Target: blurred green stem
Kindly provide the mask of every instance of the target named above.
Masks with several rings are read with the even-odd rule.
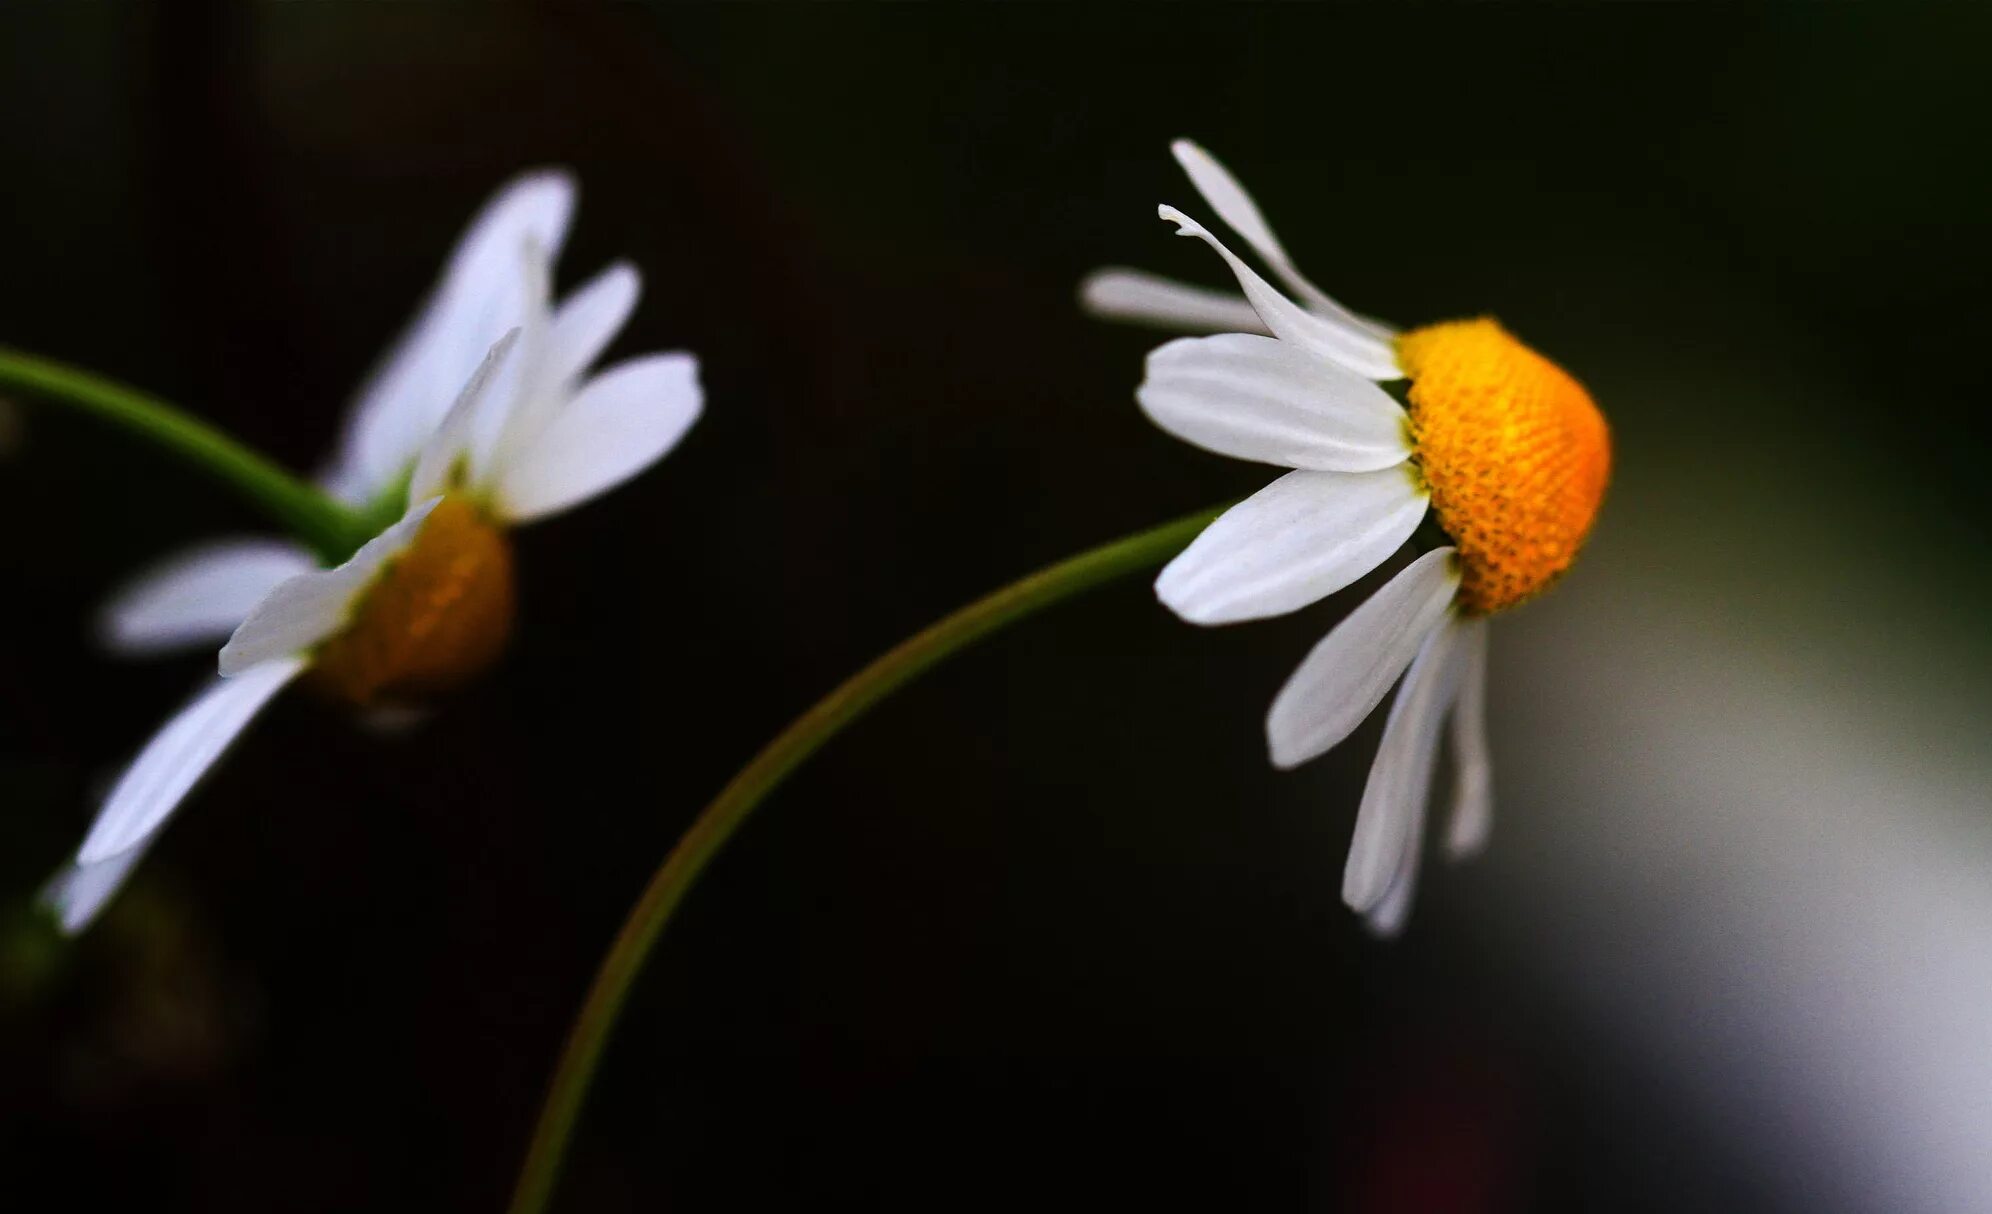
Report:
[[[343,560],[367,538],[366,524],[358,514],[226,434],[145,393],[70,365],[0,347],[0,387],[12,388],[102,418],[174,454],[236,489],[290,532],[331,561]]]
[[[655,872],[606,955],[574,1024],[548,1089],[511,1204],[511,1214],[536,1214],[545,1208],[591,1082],[628,993],[658,937],[701,873],[755,808],[810,755],[881,700],[939,662],[1009,624],[1111,579],[1157,566],[1181,551],[1224,507],[1202,511],[1103,545],[1040,570],[973,602],[904,641],[829,693],[764,747],[701,812]]]

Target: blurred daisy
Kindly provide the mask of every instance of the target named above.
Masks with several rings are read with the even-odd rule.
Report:
[[[44,894],[67,931],[80,930],[108,901],[187,792],[274,694],[299,678],[364,711],[394,710],[456,685],[494,661],[509,633],[515,603],[509,527],[556,513],[606,491],[648,467],[677,443],[702,408],[696,361],[685,353],[641,356],[588,374],[635,306],[640,279],[628,264],[615,264],[554,306],[548,280],[573,208],[575,186],[564,174],[527,175],[504,189],[481,212],[459,244],[432,298],[360,396],[325,486],[345,501],[384,520],[382,529],[342,564],[323,570],[303,549],[275,540],[227,540],[187,552],[135,581],[108,605],[103,624],[108,645],[127,654],[157,652],[226,639],[214,680],[156,734],[112,788],[74,860]]]
[[[1097,314],[1185,329],[1240,331],[1173,341],[1151,352],[1137,400],[1151,419],[1174,435],[1218,453],[1294,469],[1218,518],[1157,578],[1157,596],[1185,620],[1208,625],[1282,615],[1317,601],[1382,565],[1431,518],[1436,540],[1330,632],[1296,669],[1272,704],[1266,725],[1273,763],[1289,769],[1330,750],[1362,722],[1403,675],[1362,799],[1345,873],[1344,898],[1381,935],[1399,931],[1410,907],[1441,733],[1448,722],[1457,771],[1445,843],[1456,858],[1483,846],[1491,820],[1491,772],[1485,728],[1486,620],[1544,590],[1571,565],[1601,503],[1611,461],[1607,425],[1579,382],[1488,319],[1441,323],[1401,333],[1342,307],[1299,274],[1250,197],[1217,161],[1195,144],[1180,140],[1172,149],[1205,201],[1300,301],[1275,288],[1198,223],[1167,205],[1159,214],[1216,251],[1238,279],[1242,299],[1126,270],[1104,270],[1086,281],[1082,298]]]

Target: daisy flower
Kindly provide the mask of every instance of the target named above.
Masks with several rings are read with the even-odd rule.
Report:
[[[382,523],[376,534],[336,567],[324,568],[303,548],[271,539],[234,539],[208,544],[166,562],[119,593],[104,612],[105,641],[121,653],[153,653],[225,639],[215,678],[153,737],[114,785],[73,861],[44,892],[66,931],[77,932],[102,909],[194,784],[273,696],[296,680],[369,713],[404,708],[461,683],[493,662],[508,637],[515,603],[509,528],[563,511],[638,474],[679,442],[702,408],[695,359],[682,353],[640,356],[591,374],[589,369],[630,316],[640,289],[635,269],[616,263],[554,306],[548,282],[572,212],[576,187],[563,173],[525,176],[497,193],[461,239],[434,294],[360,395],[325,483],[328,491]]]
[[[1186,621],[1209,625],[1277,616],[1311,604],[1379,567],[1425,526],[1435,541],[1326,635],[1279,691],[1265,723],[1273,763],[1290,769],[1332,749],[1371,713],[1402,676],[1363,795],[1345,871],[1343,897],[1379,935],[1401,930],[1415,887],[1434,769],[1447,724],[1457,769],[1445,838],[1448,853],[1461,857],[1485,845],[1493,810],[1485,702],[1488,618],[1540,594],[1571,565],[1600,505],[1611,463],[1608,427],[1580,383],[1488,318],[1446,322],[1402,332],[1343,308],[1300,274],[1250,197],[1222,165],[1194,143],[1178,141],[1172,151],[1205,201],[1292,293],[1278,291],[1207,229],[1168,205],[1158,214],[1215,251],[1237,277],[1242,299],[1128,270],[1101,270],[1084,284],[1082,299],[1096,314],[1194,331],[1236,330],[1172,341],[1151,352],[1136,399],[1153,422],[1180,438],[1218,453],[1292,470],[1218,518],[1159,575],[1157,596]]]

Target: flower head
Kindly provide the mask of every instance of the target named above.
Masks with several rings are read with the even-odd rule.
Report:
[[[1192,623],[1217,624],[1284,614],[1317,601],[1385,563],[1431,516],[1446,540],[1412,560],[1317,644],[1276,697],[1266,724],[1272,760],[1285,769],[1315,758],[1346,738],[1403,676],[1359,810],[1343,896],[1381,934],[1396,932],[1408,914],[1441,732],[1449,725],[1457,768],[1447,849],[1460,856],[1483,845],[1491,816],[1491,780],[1485,733],[1486,618],[1540,593],[1570,566],[1590,529],[1609,477],[1610,443],[1603,417],[1578,381],[1488,319],[1440,323],[1402,333],[1341,306],[1300,274],[1248,194],[1220,164],[1195,144],[1180,140],[1172,150],[1206,201],[1298,300],[1277,289],[1203,226],[1169,206],[1159,214],[1213,249],[1234,273],[1244,298],[1176,284],[1130,269],[1097,272],[1081,291],[1087,306],[1100,315],[1190,330],[1239,330],[1172,341],[1151,353],[1137,400],[1158,426],[1207,450],[1293,469],[1219,518],[1163,571],[1155,586],[1162,601]]]
[[[635,307],[640,282],[634,268],[616,263],[555,306],[549,294],[551,263],[564,238],[576,191],[565,174],[526,175],[500,192],[470,225],[433,296],[357,401],[325,486],[350,504],[389,521],[341,564],[323,569],[301,548],[268,540],[229,540],[195,549],[140,578],[108,605],[104,632],[111,647],[130,653],[163,651],[226,637],[216,679],[154,736],[112,789],[74,861],[46,892],[67,930],[80,930],[106,903],[183,797],[276,692],[298,677],[338,699],[367,710],[406,705],[457,685],[495,660],[510,632],[515,592],[509,527],[551,515],[600,494],[643,470],[675,446],[702,409],[696,362],[686,353],[639,356],[594,374],[588,371]]]
[[[1585,389],[1559,367],[1519,342],[1491,318],[1431,325],[1400,336],[1396,351],[1407,378],[1412,464],[1430,487],[1432,510],[1444,532],[1458,545],[1463,574],[1459,601],[1463,610],[1484,616],[1516,605],[1546,588],[1573,563],[1601,503],[1609,472],[1610,440],[1602,417]]]

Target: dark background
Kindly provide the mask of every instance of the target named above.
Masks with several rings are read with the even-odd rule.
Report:
[[[1031,622],[938,672],[841,738],[765,806],[688,902],[636,990],[582,1127],[557,1208],[1612,1210],[1881,1208],[1866,1189],[1817,1179],[1805,1125],[1772,1148],[1707,1103],[1629,1025],[1540,976],[1554,945],[1501,908],[1613,926],[1616,903],[1569,892],[1647,881],[1623,856],[1545,890],[1523,879],[1564,820],[1611,821],[1618,800],[1533,797],[1525,773],[1599,740],[1518,727],[1520,671],[1580,616],[1637,639],[1645,585],[1697,590],[1688,573],[1606,552],[1686,551],[1803,562],[1833,587],[1879,576],[1802,524],[1856,506],[1931,578],[1909,601],[1982,602],[1992,107],[1979,8],[1138,8],[226,6],[0,10],[0,149],[8,176],[0,341],[100,368],[179,402],[301,469],[317,465],[362,374],[410,314],[472,209],[519,168],[566,163],[584,184],[562,282],[626,255],[646,271],[646,298],[615,352],[687,347],[701,357],[708,413],[665,464],[606,500],[518,535],[525,615],[506,664],[408,738],[379,739],[302,694],[282,700],[196,795],[99,926],[67,948],[38,935],[27,900],[81,836],[96,790],[196,681],[200,659],[119,664],[92,650],[90,613],[128,571],[192,538],[262,526],[228,494],[112,433],[32,405],[10,415],[0,476],[0,893],[11,908],[0,997],[0,1174],[81,1210],[500,1209],[565,1024],[626,907],[695,809],[781,724],[894,640],[990,587],[1082,547],[1257,487],[1267,471],[1201,454],[1151,429],[1130,401],[1150,335],[1082,318],[1073,287],[1091,267],[1125,263],[1218,284],[1217,261],[1152,217],[1159,201],[1206,215],[1165,150],[1194,135],[1241,174],[1310,274],[1354,307],[1408,324],[1490,310],[1588,382],[1613,420],[1620,464],[1595,558],[1495,647],[1501,819],[1486,863],[1431,869],[1406,939],[1372,943],[1338,899],[1344,847],[1378,724],[1296,776],[1265,766],[1259,720],[1285,673],[1368,584],[1288,620],[1206,633],[1173,620],[1137,578]],[[1780,629],[1801,604],[1773,579],[1719,607]],[[1700,874],[1729,860],[1686,848],[1666,871]],[[1606,950],[1636,966],[1649,940],[1629,928]]]

